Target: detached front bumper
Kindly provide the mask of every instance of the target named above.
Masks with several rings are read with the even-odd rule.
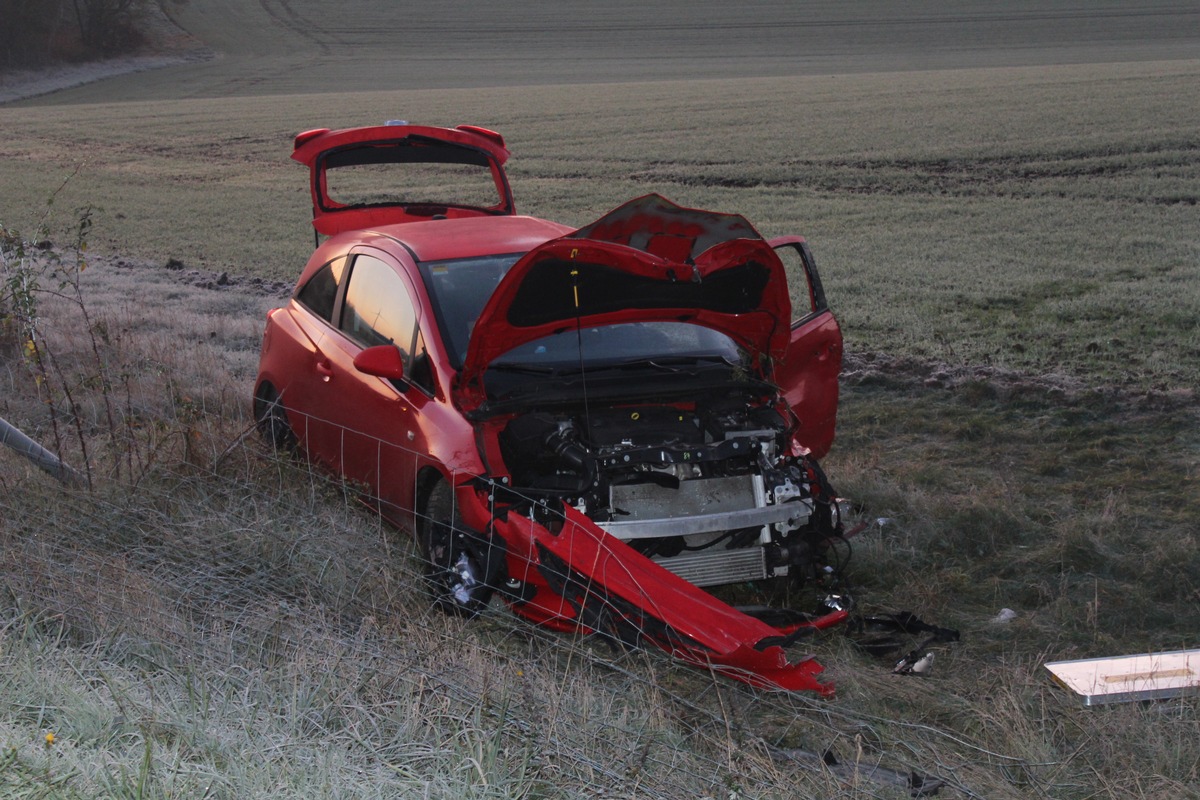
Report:
[[[509,597],[514,611],[533,621],[563,630],[583,629],[625,646],[655,645],[683,661],[761,688],[813,691],[823,696],[833,695],[834,685],[817,680],[823,668],[811,655],[790,659],[784,648],[811,630],[826,628],[845,620],[847,612],[841,611],[781,629],[740,612],[628,546],[569,505],[550,513],[530,513],[532,509],[513,506],[491,514],[487,490],[473,489],[476,508],[463,516],[470,525],[474,517],[503,540],[512,591]]]

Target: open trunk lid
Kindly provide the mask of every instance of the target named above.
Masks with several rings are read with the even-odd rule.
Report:
[[[500,133],[473,126],[442,128],[401,123],[339,130],[317,129],[297,135],[292,158],[309,167],[313,207],[313,224],[318,232],[327,235],[397,223],[440,218],[515,214],[512,193],[503,166],[509,154]]]

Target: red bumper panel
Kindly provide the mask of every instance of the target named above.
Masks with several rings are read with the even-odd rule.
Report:
[[[778,629],[739,611],[667,570],[609,534],[573,508],[564,507],[565,521],[547,527],[518,513],[497,516],[493,530],[506,541],[510,576],[537,588],[513,603],[514,610],[533,621],[564,629],[583,628],[616,644],[632,647],[651,642],[681,660],[755,686],[772,689],[813,691],[825,696],[833,695],[834,685],[817,680],[824,668],[809,655],[790,661],[782,645],[792,643],[808,630],[825,628],[844,620],[847,613],[839,611],[804,624]]]

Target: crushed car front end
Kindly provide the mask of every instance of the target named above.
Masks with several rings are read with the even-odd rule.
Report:
[[[773,365],[789,347],[790,307],[782,264],[770,247],[739,218],[681,209],[651,196],[613,213],[608,222],[537,247],[509,270],[476,319],[455,390],[455,402],[476,427],[484,474],[461,481],[456,496],[464,526],[479,533],[473,557],[479,573],[468,578],[498,582],[516,611],[540,623],[583,628],[622,644],[654,643],[679,657],[763,686],[831,692],[815,678],[821,669],[810,657],[789,662],[782,648],[809,631],[841,621],[844,610],[775,627],[735,609],[701,588],[771,579],[820,580],[836,567],[836,544],[843,531],[842,505],[801,437],[799,420],[772,379]]]

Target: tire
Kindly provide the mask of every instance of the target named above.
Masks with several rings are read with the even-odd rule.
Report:
[[[488,572],[489,563],[502,561],[482,536],[466,528],[455,510],[453,488],[439,477],[426,495],[415,524],[418,554],[422,562],[425,587],[437,609],[447,614],[468,618],[478,615],[488,604],[494,592],[497,576]]]
[[[298,441],[287,417],[286,410],[282,404],[278,393],[270,382],[264,380],[256,393],[254,403],[254,414],[258,430],[266,442],[278,451],[293,452],[297,449]]]

